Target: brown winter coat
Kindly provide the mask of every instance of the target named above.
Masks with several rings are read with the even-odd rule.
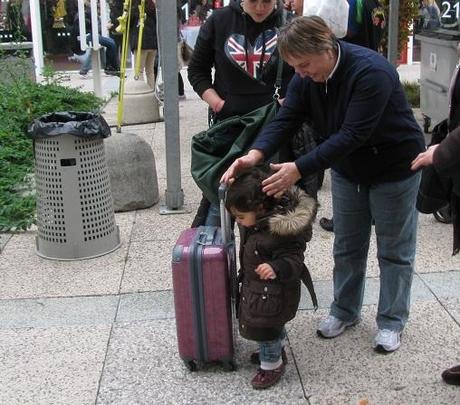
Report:
[[[439,145],[433,156],[433,163],[435,168],[441,175],[452,178],[453,183],[452,192],[452,200],[451,204],[453,219],[453,233],[454,231],[453,252],[454,256],[460,249],[460,126],[448,134],[448,135]]]
[[[317,204],[315,200],[296,187],[292,187],[280,201],[274,212],[263,218],[259,219],[254,227],[245,229],[241,233],[240,261],[242,269],[242,281],[239,306],[239,324],[240,334],[245,338],[258,341],[272,340],[278,337],[285,323],[294,318],[297,310],[300,298],[300,279],[303,273],[307,270],[304,264],[304,253],[309,235],[307,229],[316,216]],[[277,276],[275,280],[261,280],[255,271],[256,267],[263,263],[267,263],[271,265]]]

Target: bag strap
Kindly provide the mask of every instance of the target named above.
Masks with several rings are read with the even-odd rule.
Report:
[[[274,87],[275,89],[273,96],[273,98],[276,102],[280,97],[280,96],[279,92],[281,88],[282,83],[283,63],[284,63],[278,51],[278,62],[276,79]],[[278,28],[282,27],[286,22],[287,15],[287,11],[283,9],[281,17],[281,22]]]
[[[318,308],[318,302],[313,283],[311,275],[305,264],[304,266],[304,270],[301,276],[301,280],[306,287],[310,294],[314,308],[315,312]]]

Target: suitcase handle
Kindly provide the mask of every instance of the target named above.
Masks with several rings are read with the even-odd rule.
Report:
[[[225,202],[228,188],[226,183],[221,183],[218,190],[218,194],[220,202],[220,210],[221,224],[223,239],[224,244],[228,244],[232,240],[232,236],[231,217],[225,206]]]
[[[228,256],[228,266],[229,270],[232,305],[232,312],[235,318],[237,314],[236,307],[236,303],[239,289],[236,271],[236,250],[234,242],[231,220],[231,216],[225,206],[225,204],[228,188],[227,184],[221,183],[218,190],[218,194],[220,202],[220,208],[221,226],[223,242],[227,248]]]

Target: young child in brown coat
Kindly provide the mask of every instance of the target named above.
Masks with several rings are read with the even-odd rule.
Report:
[[[241,284],[239,306],[239,328],[241,336],[258,342],[260,349],[251,356],[251,362],[260,363],[260,367],[251,382],[254,389],[264,389],[276,384],[284,373],[287,360],[284,348],[285,324],[295,316],[300,298],[300,282],[308,271],[304,263],[304,253],[310,233],[306,231],[314,219],[317,211],[317,202],[295,186],[278,199],[266,195],[262,190],[262,181],[270,175],[258,166],[240,174],[229,187],[225,205],[240,226],[240,278]]]

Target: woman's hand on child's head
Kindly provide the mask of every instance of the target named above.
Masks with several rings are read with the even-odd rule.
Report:
[[[261,280],[265,280],[274,279],[276,278],[276,274],[273,269],[270,265],[266,263],[261,263],[255,270],[255,271],[259,276]]]
[[[285,162],[287,163],[275,164],[270,164],[270,167],[276,172],[268,178],[262,182],[263,190],[267,195],[277,198],[281,197],[285,191],[286,191],[300,179],[301,175],[297,168],[296,164],[293,162]]]
[[[238,173],[245,169],[251,168],[261,162],[264,158],[263,152],[259,150],[252,149],[245,155],[235,160],[230,166],[227,170],[222,176],[220,180],[221,183],[230,184],[234,181],[233,180]]]

